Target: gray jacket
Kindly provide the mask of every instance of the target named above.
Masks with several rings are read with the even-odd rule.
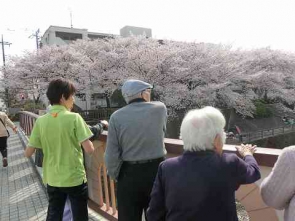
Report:
[[[105,161],[109,176],[115,180],[118,178],[119,172],[123,161],[135,161],[153,159],[163,157],[166,153],[164,145],[164,137],[166,129],[167,115],[167,110],[165,105],[160,102],[136,102],[128,105],[113,113],[109,122],[107,144],[105,155]]]

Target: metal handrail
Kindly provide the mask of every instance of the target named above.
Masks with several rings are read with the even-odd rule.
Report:
[[[293,123],[292,125],[285,126],[273,128],[263,130],[259,130],[254,132],[241,133],[241,136],[246,138],[246,140],[243,139],[243,141],[247,141],[248,142],[252,141],[266,138],[289,133],[295,131],[295,127]]]

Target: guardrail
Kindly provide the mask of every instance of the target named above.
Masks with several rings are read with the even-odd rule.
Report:
[[[100,120],[105,119],[109,119],[112,113],[119,109],[117,108],[102,108],[102,109],[82,111],[78,111],[77,113],[79,113],[86,121],[88,120],[92,120],[96,119]]]
[[[95,152],[91,155],[85,155],[86,168],[89,190],[89,206],[97,212],[109,220],[117,220],[117,216],[118,214],[116,205],[115,182],[108,177],[103,157],[106,147],[107,133],[105,130],[98,140],[94,140]],[[264,219],[270,221],[275,221],[282,220],[281,215],[271,208],[268,207],[263,203],[259,194],[259,183],[261,180],[255,184],[245,185],[241,186],[239,190],[236,193],[236,197],[245,207],[252,221],[259,221]],[[282,150],[265,148],[258,148],[254,155],[259,165],[262,172],[262,179],[268,175],[276,161]],[[183,143],[181,140],[165,138],[165,145],[167,152],[167,158],[178,156],[183,153]],[[34,123],[39,116],[28,112],[20,112],[20,125],[28,136],[33,128]],[[235,145],[224,145],[224,152],[236,153]]]
[[[23,130],[27,136],[30,136],[32,129],[36,120],[39,116],[39,115],[29,112],[25,111],[21,111],[20,114],[20,125]]]
[[[244,142],[249,142],[266,138],[273,137],[279,135],[290,133],[295,131],[295,126],[293,123],[292,125],[288,125],[281,127],[274,128],[263,130],[259,130],[254,132],[242,133],[241,134],[243,143]]]

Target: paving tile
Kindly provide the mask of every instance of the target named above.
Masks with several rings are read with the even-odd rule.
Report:
[[[7,221],[5,220],[14,221],[25,221],[29,220],[36,221],[38,220],[43,221],[46,219],[48,203],[47,195],[31,163],[23,154],[24,150],[18,136],[12,133],[8,141],[8,167],[4,168],[0,165],[0,220]],[[90,209],[89,210],[89,219],[95,221],[108,221]]]

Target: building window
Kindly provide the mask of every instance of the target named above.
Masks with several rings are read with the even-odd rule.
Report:
[[[75,33],[59,32],[55,32],[56,37],[58,37],[62,39],[62,40],[69,41],[74,41],[78,39],[82,39],[82,34]]]

